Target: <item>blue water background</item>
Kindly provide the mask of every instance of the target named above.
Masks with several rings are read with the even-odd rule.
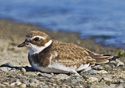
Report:
[[[36,24],[48,29],[52,30],[56,30],[70,32],[76,32],[80,33],[81,37],[83,38],[95,36],[96,40],[94,41],[103,43],[105,45],[119,46],[120,47],[125,48],[125,0],[0,0],[0,18],[11,19],[19,22],[23,22],[27,23]]]

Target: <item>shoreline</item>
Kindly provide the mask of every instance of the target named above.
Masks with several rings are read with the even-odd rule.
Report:
[[[17,85],[13,83],[16,82],[17,82],[17,78],[21,84],[26,84],[24,85],[28,88],[34,87],[35,84],[36,85],[35,88],[41,88],[45,86],[47,85],[49,87],[45,87],[47,88],[51,88],[48,85],[54,86],[52,87],[55,88],[61,88],[58,86],[62,85],[60,86],[66,85],[64,86],[69,86],[68,88],[74,87],[78,84],[78,88],[80,88],[80,86],[87,88],[97,88],[97,86],[99,86],[98,88],[103,88],[101,87],[106,86],[105,88],[108,86],[111,88],[114,88],[111,86],[116,85],[123,86],[123,88],[125,87],[124,82],[125,84],[125,66],[116,66],[119,64],[116,62],[114,62],[107,64],[102,65],[103,70],[107,71],[107,73],[102,73],[100,74],[96,73],[90,74],[92,73],[86,73],[82,72],[79,74],[83,76],[83,78],[74,78],[74,76],[66,74],[52,74],[35,71],[30,70],[31,68],[27,58],[28,50],[25,48],[18,48],[17,45],[21,43],[25,39],[25,35],[30,31],[33,30],[37,30],[42,31],[48,34],[53,39],[66,42],[73,43],[79,45],[79,46],[87,48],[97,53],[116,56],[118,52],[118,51],[122,51],[125,49],[115,47],[105,46],[100,45],[102,44],[96,43],[94,42],[92,38],[82,39],[79,38],[79,34],[77,33],[64,32],[52,31],[42,28],[36,25],[31,24],[17,23],[13,21],[7,20],[0,20],[0,67],[0,78],[1,76],[0,83],[0,87],[4,87],[9,88],[13,86],[15,87],[13,88],[18,88],[22,85]],[[96,77],[95,81],[91,83],[88,83],[89,78],[92,79],[89,77]],[[121,61],[124,63],[125,63],[125,57],[121,57],[120,60]],[[32,80],[30,79],[34,80],[35,78],[35,80],[34,84],[28,80]],[[106,77],[111,80],[107,80],[109,81],[103,80]],[[37,79],[38,83],[35,83]],[[47,84],[49,80],[50,84]],[[42,87],[38,87],[41,85]],[[23,88],[24,87],[22,87],[19,88]],[[99,81],[102,80],[104,81]],[[114,81],[115,79],[115,83]],[[96,87],[95,85],[96,83]]]
[[[107,48],[105,49],[111,48],[109,49],[114,48],[116,48],[116,50],[122,50],[125,48],[122,48],[114,46],[107,45],[105,46],[100,43],[96,43],[94,40],[94,37],[86,38],[80,38],[80,34],[79,33],[71,32],[58,31],[54,31],[40,27],[40,26],[33,24],[27,24],[19,22],[16,22],[12,20],[5,20],[1,19],[3,20],[0,19],[0,38],[6,38],[6,39],[10,38],[10,40],[16,40],[14,39],[18,40],[16,42],[21,39],[22,40],[24,39],[26,34],[30,31],[35,30],[42,31],[46,33],[53,39],[66,42],[73,43],[74,43],[83,47],[89,48],[91,51],[91,49],[98,53],[99,53],[99,50],[94,49],[94,47],[97,48]]]

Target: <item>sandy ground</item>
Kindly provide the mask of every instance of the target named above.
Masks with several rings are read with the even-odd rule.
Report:
[[[41,28],[38,26],[29,24],[17,23],[11,21],[5,20],[0,20],[0,87],[3,88],[20,88],[69,88],[125,88],[125,67],[124,65],[125,61],[125,57],[121,57],[118,61],[111,61],[110,63],[106,64],[100,66],[100,65],[94,66],[92,71],[86,72],[80,72],[81,77],[83,78],[76,77],[71,74],[55,74],[51,73],[51,74],[35,71],[31,68],[27,58],[28,50],[25,48],[18,48],[17,45],[22,42],[25,38],[25,36],[29,31],[34,30],[40,30],[45,32],[49,35],[54,39],[72,43],[74,43],[83,47],[85,47],[95,52],[100,53],[111,55],[117,55],[118,50],[119,51],[123,51],[124,49],[108,46],[102,46],[93,42],[92,38],[86,39],[81,39],[79,38],[79,34],[75,33],[69,33],[54,31],[50,31],[46,29]]]

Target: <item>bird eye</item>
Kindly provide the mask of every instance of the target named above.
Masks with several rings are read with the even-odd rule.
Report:
[[[34,37],[34,41],[38,41],[39,39],[37,36],[35,39]]]

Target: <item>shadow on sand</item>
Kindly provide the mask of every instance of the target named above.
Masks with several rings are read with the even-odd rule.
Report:
[[[34,70],[32,67],[24,66],[25,67],[21,66],[23,67],[11,66],[10,64],[7,63],[5,64],[0,65],[0,67],[5,67],[14,69],[21,70],[23,68],[27,71],[25,72],[36,72],[38,70]]]

